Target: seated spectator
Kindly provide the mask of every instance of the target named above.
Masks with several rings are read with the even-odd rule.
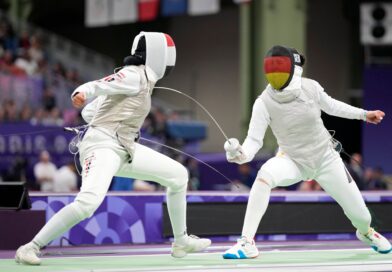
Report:
[[[19,49],[29,50],[31,44],[30,43],[30,35],[28,31],[25,30],[21,32],[19,39]]]
[[[3,39],[4,49],[8,50],[12,52],[12,54],[16,54],[17,51],[19,47],[18,38],[12,26],[9,22],[4,21],[3,23],[4,29],[4,34],[2,38]]]
[[[5,119],[4,115],[5,117],[5,111],[2,105],[0,108],[0,122],[4,122],[5,121],[4,117]]]
[[[52,68],[51,73],[52,71],[53,76],[63,78],[65,78],[66,74],[66,70],[62,63],[61,62],[57,62],[57,64],[56,62]]]
[[[25,71],[14,64],[14,58],[12,52],[8,50],[6,50],[3,55],[0,59],[0,72],[6,73],[7,74],[11,74],[17,76],[25,75]]]
[[[46,76],[48,73],[49,66],[47,61],[44,59],[40,61],[37,64],[37,74],[41,76],[45,81],[47,81]]]
[[[9,167],[2,175],[4,181],[17,181],[15,182],[22,181],[26,181],[26,171],[28,164],[28,163],[27,159],[26,159],[21,156],[16,156]]]
[[[33,35],[30,39],[30,44],[31,44],[28,50],[28,53],[31,58],[34,62],[38,63],[44,59],[44,52],[42,48],[42,44],[40,39],[37,35]]]
[[[35,74],[37,72],[38,68],[37,62],[33,61],[28,52],[29,51],[23,50],[22,50],[19,55],[19,56],[15,61],[15,66],[19,68],[24,71],[27,75],[31,76]]]
[[[192,191],[196,191],[199,190],[200,186],[200,177],[199,166],[198,161],[192,158],[188,158],[185,160],[185,164],[184,164],[188,171],[189,175],[188,190]]]
[[[5,46],[6,32],[6,25],[4,21],[0,21],[0,47],[4,50],[5,50]]]
[[[381,167],[377,167],[373,169],[368,168],[366,172],[366,190],[387,190],[387,183],[386,183],[384,175],[383,170]]]
[[[19,114],[20,115],[19,117],[20,121],[30,121],[32,117],[32,110],[29,104],[28,103],[24,103],[21,110]]]
[[[78,85],[82,84],[82,81],[80,77],[79,72],[75,69],[71,69],[66,72],[66,78],[74,87],[75,89]]]
[[[50,112],[46,112],[44,113],[44,117],[41,124],[47,126],[62,126],[64,122],[63,121],[60,110],[57,108],[53,108]]]
[[[357,185],[360,190],[364,190],[365,188],[364,175],[361,164],[362,164],[362,158],[361,154],[357,153],[353,153],[350,159],[350,161],[348,165],[346,165],[347,169],[352,177],[355,181]]]
[[[41,125],[45,116],[45,111],[41,108],[37,109],[34,113],[34,114],[31,119],[30,122],[33,125]]]
[[[3,102],[4,113],[3,120],[7,122],[11,122],[18,121],[18,113],[15,101],[13,99],[9,99]]]
[[[41,152],[40,156],[39,161],[34,167],[34,174],[36,181],[40,186],[40,190],[45,192],[52,191],[53,189],[53,185],[54,179],[57,169],[57,168],[50,160],[50,154],[45,150]]]
[[[251,188],[257,176],[257,172],[256,170],[252,168],[250,164],[247,163],[245,164],[238,165],[238,169],[240,177],[239,178],[240,182],[245,185],[249,188]]]
[[[72,161],[58,169],[55,174],[53,180],[53,192],[72,192],[77,190],[77,174],[75,165],[73,161]]]
[[[233,184],[230,184],[229,190],[231,191],[240,192],[248,192],[252,186],[257,176],[257,171],[250,166],[250,164],[246,163],[244,164],[238,165],[239,179],[233,180]]]
[[[45,111],[49,112],[53,110],[56,106],[56,98],[52,89],[51,88],[47,88],[43,91],[42,98],[42,104],[45,110]]]
[[[152,135],[161,138],[165,138],[166,136],[166,125],[167,117],[162,109],[158,108],[155,108],[154,112],[153,110],[153,115],[151,115],[151,125],[153,130],[152,131]]]

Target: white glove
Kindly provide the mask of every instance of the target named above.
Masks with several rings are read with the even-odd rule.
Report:
[[[246,157],[243,151],[242,147],[239,142],[236,138],[232,138],[228,140],[227,140],[224,145],[224,148],[226,152],[226,157],[229,162],[233,162],[241,164],[244,160],[245,162]]]

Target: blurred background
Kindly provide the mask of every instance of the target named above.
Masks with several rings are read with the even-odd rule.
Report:
[[[171,34],[177,46],[177,64],[170,76],[158,82],[157,86],[164,86],[178,89],[198,100],[212,113],[229,137],[236,137],[243,140],[246,134],[253,102],[266,86],[262,68],[264,54],[272,45],[281,44],[296,48],[306,56],[305,76],[318,80],[330,96],[355,106],[386,111],[386,117],[381,125],[375,126],[352,120],[346,120],[324,115],[323,119],[327,129],[336,131],[335,137],[341,141],[346,152],[352,155],[353,159],[343,156],[351,173],[361,190],[386,190],[392,187],[389,176],[392,172],[392,122],[388,116],[392,111],[390,87],[392,82],[392,1],[320,0],[88,0],[83,1],[49,0],[0,0],[0,176],[2,181],[26,181],[31,190],[50,192],[76,192],[81,183],[74,157],[68,150],[68,145],[74,135],[63,131],[63,126],[76,126],[84,124],[79,111],[71,106],[70,94],[80,84],[111,74],[116,67],[120,67],[125,56],[129,55],[133,39],[140,31],[159,31]],[[277,145],[270,130],[266,135],[263,148],[251,164],[240,166],[227,163],[223,151],[224,138],[212,121],[195,103],[180,95],[162,90],[155,90],[153,97],[153,109],[143,125],[142,136],[155,142],[146,144],[178,160],[188,168],[190,175],[189,190],[225,190],[248,191],[261,164],[274,155]],[[111,190],[155,191],[163,189],[147,181],[114,178]],[[277,188],[281,190],[317,191],[321,189],[315,181],[306,181],[289,188]],[[240,189],[233,187],[225,179],[198,160],[208,163],[240,185]],[[162,143],[180,149],[192,155],[195,159],[164,147]]]

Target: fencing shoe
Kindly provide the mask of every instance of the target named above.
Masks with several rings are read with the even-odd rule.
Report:
[[[40,253],[39,247],[32,242],[29,243],[18,248],[17,252],[16,250],[15,260],[17,263],[21,263],[31,265],[39,265],[41,264],[41,260],[38,256]]]
[[[225,259],[243,259],[256,258],[259,254],[259,252],[255,244],[254,240],[249,241],[246,237],[241,237],[233,247],[224,252],[223,257]]]
[[[357,229],[356,234],[356,235],[359,240],[367,244],[373,248],[373,249],[379,253],[384,254],[388,253],[392,251],[392,247],[389,241],[383,236],[377,232],[372,228],[370,228],[368,233],[365,235],[361,234]]]
[[[211,241],[210,239],[200,238],[194,235],[190,235],[185,238],[185,242],[180,244],[176,243],[177,242],[172,243],[172,251],[171,255],[176,258],[180,258],[184,257],[189,253],[195,252],[199,252],[204,250],[211,245]]]

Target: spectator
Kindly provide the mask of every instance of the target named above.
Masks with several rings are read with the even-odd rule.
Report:
[[[54,179],[57,169],[57,168],[50,160],[50,154],[45,150],[41,152],[40,156],[40,160],[34,167],[34,174],[36,181],[40,186],[40,190],[45,192],[52,191],[53,189],[53,185]]]
[[[37,74],[40,75],[44,78],[45,82],[49,81],[47,80],[46,76],[48,73],[48,64],[46,60],[44,59],[40,61],[37,64]]]
[[[10,50],[6,50],[0,60],[0,71],[7,74],[11,74],[16,76],[25,75],[25,71],[15,65],[14,62],[14,58],[12,53]]]
[[[0,122],[4,122],[5,120],[5,112],[4,107],[0,107]]]
[[[28,53],[32,60],[36,63],[38,63],[44,59],[44,53],[42,49],[42,45],[40,40],[37,35],[33,35],[30,39],[30,43],[31,45],[29,49],[28,48]]]
[[[76,69],[72,69],[66,72],[66,78],[72,85],[77,86],[81,84],[82,82],[81,78],[80,77],[79,73]]]
[[[150,112],[147,116],[143,123],[143,124],[141,128],[142,133],[148,133],[149,135],[153,135],[153,127],[152,125],[154,121],[153,113],[150,110]]]
[[[4,22],[4,34],[3,38],[4,44],[4,48],[7,50],[9,50],[13,53],[11,54],[16,54],[18,47],[19,49],[18,39],[13,28],[11,24],[7,22]]]
[[[184,165],[185,165],[188,171],[189,175],[188,190],[192,191],[196,191],[199,190],[200,186],[200,177],[198,161],[192,158],[187,158],[185,161]]]
[[[364,190],[365,189],[364,172],[362,169],[362,158],[361,154],[357,153],[353,153],[350,159],[350,161],[348,165],[346,165],[347,169],[352,177],[355,181],[357,185],[360,190]]]
[[[4,121],[8,122],[17,121],[18,119],[18,113],[15,102],[13,99],[9,99],[5,101],[3,105],[4,109],[4,118],[3,116]]]
[[[57,77],[64,78],[66,74],[66,70],[61,62],[56,62],[58,63],[55,63],[52,69],[52,72],[55,77]]]
[[[4,50],[5,50],[5,46],[6,32],[6,25],[4,21],[1,21],[0,24],[0,47]]]
[[[369,190],[385,190],[387,189],[387,185],[384,176],[383,169],[380,167],[376,167],[376,168],[370,171],[367,175],[368,179],[367,180],[366,189]]]
[[[53,108],[52,111],[44,113],[44,117],[42,121],[42,124],[46,126],[62,126],[64,122],[61,116],[60,111],[58,108]]]
[[[256,171],[247,163],[239,165],[238,164],[238,169],[240,177],[239,176],[239,181],[243,184],[250,188],[251,188],[257,176],[257,171]]]
[[[30,35],[28,31],[24,30],[20,35],[19,40],[19,49],[27,50],[29,49],[31,44],[30,43]]]
[[[4,181],[26,181],[26,171],[28,163],[26,159],[20,156],[16,156],[9,168],[5,171],[2,176]]]
[[[32,110],[29,104],[28,103],[24,103],[24,104],[21,110],[19,115],[20,115],[19,119],[22,121],[29,121],[32,117]]]
[[[239,165],[238,166],[237,170],[238,168],[239,178],[235,180],[234,179],[232,184],[228,184],[229,188],[230,191],[243,192],[249,192],[250,189],[257,176],[257,172],[247,163]]]
[[[41,108],[40,108],[36,110],[33,116],[30,121],[31,124],[34,125],[38,125],[42,124],[43,120],[44,120],[45,114],[44,110]]]
[[[37,72],[38,68],[38,67],[37,63],[33,60],[32,60],[30,56],[26,50],[21,50],[21,51],[18,58],[15,61],[15,66],[19,68],[24,71],[27,75],[31,76],[35,74]]]
[[[76,168],[74,162],[72,161],[58,169],[55,174],[53,180],[53,192],[70,192],[78,190],[77,185],[77,181]]]
[[[43,93],[42,100],[42,104],[45,110],[45,111],[50,112],[56,107],[56,98],[54,94],[52,89],[50,88],[46,88]]]
[[[167,117],[162,109],[158,108],[156,108],[152,115],[151,124],[153,128],[152,135],[164,139],[166,136],[166,123]]]

